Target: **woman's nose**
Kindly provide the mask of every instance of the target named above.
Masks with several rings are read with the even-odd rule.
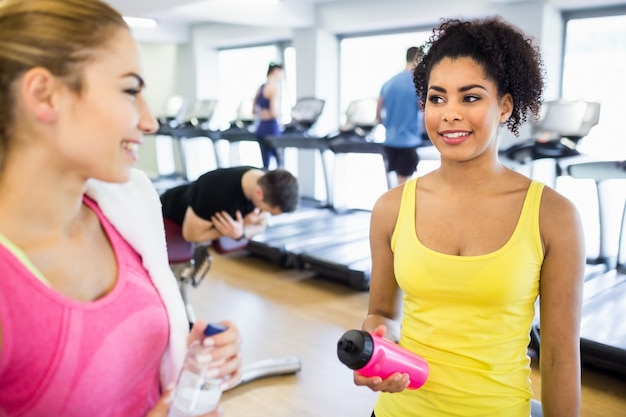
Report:
[[[158,130],[159,126],[158,120],[155,118],[144,100],[142,100],[140,111],[140,115],[139,126],[140,130],[145,134],[153,134]]]
[[[443,120],[450,123],[457,121],[462,119],[462,115],[457,105],[453,104],[448,104],[445,109],[443,116]]]

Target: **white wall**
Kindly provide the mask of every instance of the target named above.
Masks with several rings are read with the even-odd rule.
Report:
[[[335,35],[378,30],[434,27],[444,17],[468,18],[499,14],[534,37],[541,47],[548,77],[545,98],[551,99],[559,97],[563,30],[560,14],[562,10],[626,3],[613,0],[498,0],[486,1],[448,0],[428,1],[406,0],[361,0],[357,2],[348,0],[338,2],[320,3],[315,12],[315,28],[288,29],[222,24],[196,24],[186,32],[180,28],[168,28],[156,38],[162,39],[167,31],[171,32],[171,43],[149,44],[147,32],[136,33],[142,41],[146,78],[149,86],[146,92],[151,108],[158,114],[171,94],[183,94],[200,98],[213,98],[219,84],[217,77],[217,48],[259,44],[273,41],[292,40],[297,52],[297,97],[314,95],[326,99],[326,107],[321,124],[330,130],[338,124],[338,41]],[[505,134],[503,142],[517,140],[511,135]],[[528,130],[524,126],[521,131],[522,139]]]
[[[169,37],[171,45],[187,45],[189,56],[179,62],[181,74],[189,85],[183,88],[188,90],[194,82],[193,94],[201,98],[212,98],[219,82],[217,78],[217,49],[286,40],[299,44],[307,32],[332,37],[337,34],[404,28],[428,28],[434,26],[444,17],[475,17],[499,14],[537,38],[543,51],[549,78],[547,96],[554,97],[559,93],[554,86],[560,85],[561,46],[562,28],[559,11],[566,8],[579,8],[585,5],[624,4],[613,0],[497,0],[490,1],[444,0],[435,1],[397,0],[361,0],[357,2],[347,0],[338,2],[320,3],[315,12],[316,25],[312,28],[291,30],[286,28],[274,28],[211,23],[194,25],[187,30],[178,26],[168,26],[157,29],[136,29],[132,31],[143,46],[158,40],[153,48],[171,48],[163,40]],[[331,90],[334,86],[332,77],[326,87],[321,86],[323,79],[315,73],[315,69],[322,69],[326,77],[329,73],[327,65],[298,65],[298,98],[310,94],[309,87],[312,82],[317,90]],[[167,96],[175,93],[173,84],[167,80],[173,68],[173,62],[161,59],[157,68],[145,68],[166,80],[158,88],[163,91],[154,95],[153,108],[163,108]],[[314,59],[326,62],[334,58],[329,55],[337,49],[331,46],[327,51],[298,48],[301,57],[303,51]],[[152,50],[151,54],[160,54]],[[193,65],[193,72],[188,65]],[[152,61],[157,59],[145,58]]]
[[[196,95],[196,68],[193,50],[189,44],[169,43],[141,42],[139,43],[143,69],[143,74],[146,85],[144,92],[147,102],[153,114],[157,117],[164,114],[167,101],[172,95],[179,95],[193,99]],[[158,174],[159,170],[157,165],[156,146],[154,137],[147,137],[140,149],[139,160],[137,166],[152,175]]]
[[[550,81],[549,95],[554,95],[551,86],[560,84],[560,50],[562,31],[559,14],[561,10],[610,5],[625,4],[625,1],[609,0],[496,0],[488,1],[448,0],[428,1],[406,0],[362,0],[358,1],[347,0],[337,2],[319,3],[315,11],[315,27],[292,30],[282,27],[262,27],[211,23],[194,25],[188,28],[178,25],[160,26],[156,29],[133,29],[133,35],[143,44],[158,42],[162,46],[167,43],[190,46],[197,72],[200,76],[196,81],[195,94],[199,97],[211,97],[218,82],[216,72],[217,48],[265,43],[280,40],[291,40],[296,41],[302,30],[318,31],[330,35],[403,28],[426,28],[434,26],[444,17],[475,17],[499,14],[537,38],[543,50]],[[310,68],[299,68],[297,78],[303,81],[298,85],[306,85],[307,80],[313,80],[317,85],[316,75],[310,73]],[[168,96],[172,91],[167,90],[171,85],[165,82],[161,96]],[[163,68],[164,77],[168,76],[169,68]],[[162,107],[164,102],[154,104]],[[160,65],[168,65],[165,61]]]

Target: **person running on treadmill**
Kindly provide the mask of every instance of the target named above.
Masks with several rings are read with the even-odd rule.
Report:
[[[283,167],[283,161],[278,149],[274,148],[266,139],[267,136],[278,136],[282,133],[280,127],[278,120],[280,113],[280,82],[283,72],[283,66],[275,63],[271,63],[268,68],[266,82],[257,89],[253,103],[253,114],[259,118],[259,122],[256,131],[256,137],[260,146],[264,170],[270,168],[270,158],[275,158],[277,168]]]
[[[249,166],[238,167],[222,168],[207,172],[191,183],[178,186],[164,192],[161,197],[163,216],[181,226],[183,238],[188,242],[199,243],[208,243],[222,236],[226,236],[236,240],[248,239],[266,229],[268,216],[295,211],[299,200],[299,188],[297,179],[287,170],[281,169],[266,171]]]

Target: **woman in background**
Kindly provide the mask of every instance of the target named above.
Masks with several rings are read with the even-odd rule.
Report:
[[[203,323],[196,323],[191,334],[176,281],[168,265],[159,198],[146,175],[132,167],[145,134],[153,133],[158,127],[145,102],[138,47],[121,15],[100,0],[1,0],[0,5],[0,416],[107,416],[166,416],[172,399],[172,389],[189,343],[202,339]],[[224,322],[230,330],[206,339],[216,374],[229,378],[226,389],[240,380],[240,334],[232,322]],[[221,410],[206,415],[217,416]]]
[[[270,169],[270,160],[274,157],[277,168],[283,168],[283,163],[282,158],[277,149],[272,146],[266,139],[267,136],[279,136],[281,132],[280,126],[278,120],[280,116],[280,82],[283,72],[283,67],[279,64],[271,63],[268,68],[266,82],[259,87],[255,95],[253,103],[253,114],[258,117],[259,121],[256,129],[256,135],[261,151],[264,170]]]
[[[579,215],[572,203],[552,189],[507,168],[498,159],[498,131],[504,125],[516,134],[529,115],[537,116],[542,99],[543,69],[538,49],[526,35],[500,18],[467,21],[447,20],[435,29],[413,74],[429,138],[441,153],[441,165],[435,171],[386,192],[376,203],[372,213],[370,237],[372,264],[369,310],[362,329],[380,334],[427,359],[430,367],[429,379],[420,390],[407,390],[409,375],[397,373],[385,379],[354,375],[355,383],[380,392],[374,411],[376,417],[444,416],[527,417],[531,414],[530,358],[527,351],[536,298],[540,295],[541,345],[541,397],[544,416],[574,417],[579,415],[580,391],[579,330],[583,273],[585,264],[584,241]]]

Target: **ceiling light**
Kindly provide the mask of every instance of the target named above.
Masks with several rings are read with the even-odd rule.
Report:
[[[157,21],[153,19],[146,18],[130,17],[124,16],[123,18],[127,23],[130,27],[143,28],[153,28],[157,26]]]

